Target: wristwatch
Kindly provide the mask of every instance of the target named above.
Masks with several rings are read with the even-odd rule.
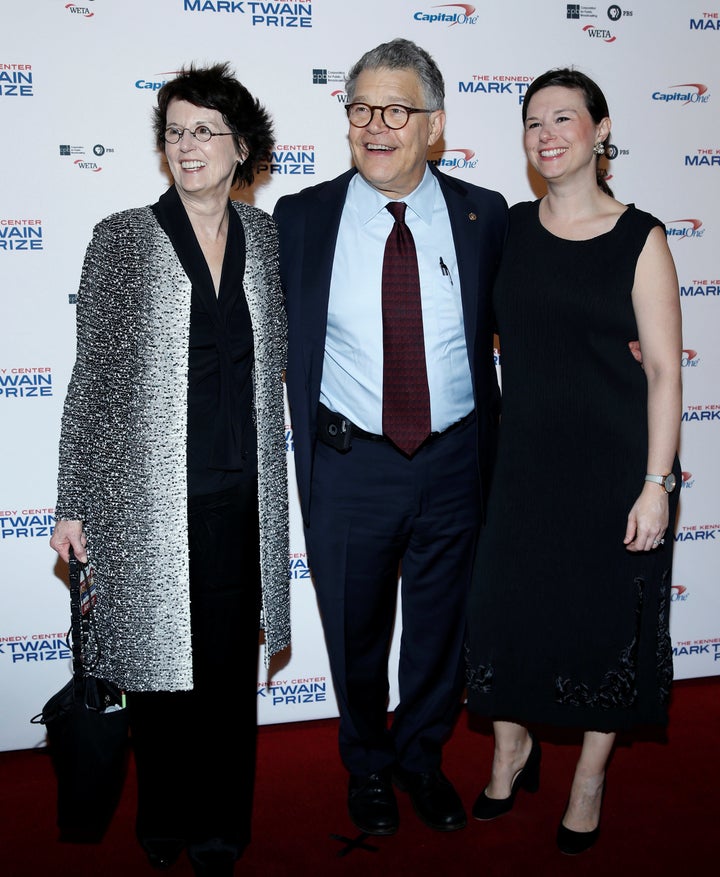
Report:
[[[660,484],[667,494],[671,493],[676,488],[676,479],[674,473],[670,473],[666,475],[660,475],[646,474],[645,479],[646,482],[652,482]]]

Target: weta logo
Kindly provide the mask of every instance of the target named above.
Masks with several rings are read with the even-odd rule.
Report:
[[[65,8],[69,13],[80,16],[86,18],[92,18],[95,13],[90,11],[88,7],[83,6],[79,6],[73,3],[65,4]]]
[[[79,159],[74,162],[76,167],[80,170],[86,171],[90,171],[94,173],[102,172],[102,167],[95,162],[91,161],[84,161]]]
[[[617,38],[612,35],[610,31],[604,28],[599,28],[593,25],[589,24],[582,27],[582,29],[589,38],[601,40],[607,43],[613,43]]]

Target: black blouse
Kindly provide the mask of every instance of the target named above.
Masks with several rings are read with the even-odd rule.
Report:
[[[168,236],[192,285],[189,349],[187,451],[188,496],[198,496],[230,488],[249,476],[254,477],[257,469],[256,433],[252,415],[252,372],[254,357],[252,327],[243,288],[243,277],[245,266],[245,240],[242,224],[235,210],[229,205],[229,224],[219,292],[216,296],[210,271],[176,189],[173,185],[152,207],[159,223]]]

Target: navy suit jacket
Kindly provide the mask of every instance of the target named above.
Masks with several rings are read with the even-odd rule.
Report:
[[[287,307],[289,342],[286,382],[294,437],[295,463],[302,512],[306,526],[310,525],[312,466],[317,433],[317,418],[324,354],[331,274],[339,225],[349,183],[356,171],[352,169],[337,178],[280,199],[273,214],[280,233],[280,269]],[[494,455],[499,403],[499,392],[494,364],[492,339],[493,331],[491,292],[507,230],[507,204],[499,193],[472,185],[439,172],[431,165],[446,200],[460,277],[465,331],[478,423],[478,462],[484,496],[487,492]]]

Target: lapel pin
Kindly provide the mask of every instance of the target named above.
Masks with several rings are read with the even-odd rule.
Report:
[[[475,221],[477,219],[477,215],[473,212],[468,213],[468,217],[471,221]]]

